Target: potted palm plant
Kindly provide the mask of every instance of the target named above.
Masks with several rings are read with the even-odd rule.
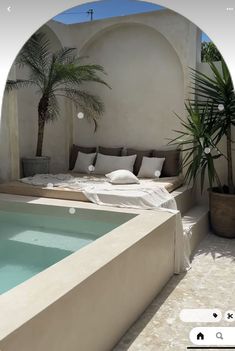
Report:
[[[185,151],[185,155],[183,159],[183,167],[187,167],[185,175],[187,181],[195,181],[200,175],[201,189],[203,191],[205,176],[207,172],[210,187],[209,192],[210,216],[211,224],[213,232],[221,236],[235,238],[235,191],[233,173],[232,136],[232,129],[235,124],[235,98],[232,80],[225,62],[221,60],[221,69],[218,69],[214,63],[210,62],[211,75],[207,76],[199,71],[193,70],[192,75],[194,83],[194,99],[186,103],[186,107],[188,116],[185,120],[179,117],[184,131],[177,131],[178,135],[172,142],[179,144]],[[216,166],[216,159],[225,158],[227,165],[227,184],[223,185],[220,179]],[[221,141],[226,139],[226,152],[223,154],[220,149]]]
[[[90,93],[82,88],[82,83],[96,82],[108,86],[108,85],[98,74],[105,74],[103,66],[92,64],[81,64],[83,58],[79,58],[76,54],[76,49],[64,47],[57,51],[51,51],[51,44],[46,35],[42,32],[37,32],[28,40],[20,52],[16,59],[15,64],[21,67],[28,67],[29,75],[27,79],[19,79],[15,81],[7,80],[6,90],[17,89],[31,86],[36,87],[39,94],[38,111],[38,130],[35,157],[27,158],[22,159],[23,165],[24,175],[28,176],[40,173],[49,173],[49,157],[43,156],[43,143],[45,126],[48,122],[56,120],[59,115],[59,108],[58,97],[64,97],[72,101],[79,109],[84,116],[94,122],[96,131],[97,125],[97,120],[102,114],[104,110],[104,106],[99,97]]]

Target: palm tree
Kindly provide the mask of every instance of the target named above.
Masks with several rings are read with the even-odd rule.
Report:
[[[209,62],[210,70],[211,68],[212,77],[210,77],[197,70],[193,70],[192,77],[195,84],[195,88],[193,92],[196,96],[196,103],[199,109],[204,109],[205,103],[212,109],[215,120],[215,127],[214,136],[216,136],[215,141],[216,146],[220,140],[225,136],[226,140],[226,153],[225,157],[227,162],[227,182],[229,194],[234,194],[235,189],[234,185],[233,172],[232,145],[234,142],[232,139],[232,129],[235,125],[235,98],[233,82],[227,66],[222,58],[221,65],[221,73],[220,71],[213,62]]]
[[[185,164],[188,168],[186,174],[189,180],[195,179],[199,172],[201,172],[203,181],[202,186],[203,188],[205,168],[207,168],[211,189],[215,179],[218,186],[220,182],[213,163],[213,160],[222,156],[227,160],[227,187],[222,188],[221,183],[219,187],[220,192],[227,192],[233,195],[235,190],[234,184],[233,171],[232,145],[234,142],[232,139],[232,129],[235,125],[235,97],[233,83],[226,64],[222,58],[221,65],[221,73],[213,62],[208,63],[211,70],[211,77],[197,70],[192,70],[192,76],[194,84],[193,93],[195,97],[193,100],[186,103],[186,107],[188,116],[186,121],[179,117],[184,128],[184,131],[175,131],[180,135],[171,142],[177,142],[183,147],[190,145],[187,149],[186,160],[191,162]],[[226,153],[224,156],[219,150],[219,143],[225,135],[226,141]],[[209,154],[205,155],[203,149],[214,150],[217,154],[213,156]],[[189,158],[195,156],[191,159]]]
[[[186,119],[176,115],[179,119],[183,128],[182,130],[174,130],[179,135],[175,138],[170,140],[170,144],[178,145],[184,152],[184,158],[183,156],[181,167],[186,168],[185,177],[185,181],[190,184],[192,180],[194,184],[196,180],[200,175],[201,192],[203,191],[204,185],[205,175],[207,172],[210,188],[212,189],[214,183],[216,183],[220,192],[223,192],[223,188],[215,167],[214,161],[224,156],[217,147],[218,137],[217,133],[218,129],[218,123],[217,118],[214,113],[214,106],[206,103],[203,107],[198,103],[193,103],[189,101],[185,103],[187,115]]]
[[[16,59],[15,64],[21,68],[26,67],[30,70],[28,79],[19,79],[15,81],[8,80],[6,87],[7,91],[20,88],[34,86],[40,95],[38,106],[38,132],[36,154],[37,157],[42,156],[42,150],[45,124],[50,121],[54,121],[59,115],[59,108],[58,97],[64,97],[71,100],[84,114],[90,120],[94,122],[96,131],[97,125],[97,121],[104,111],[104,106],[99,97],[90,93],[82,88],[83,83],[95,82],[110,87],[103,79],[99,77],[99,73],[106,74],[102,66],[94,64],[81,64],[83,58],[77,57],[75,48],[64,47],[59,50],[51,52],[51,44],[44,33],[38,31],[28,40],[20,52]]]
[[[201,45],[201,61],[204,62],[210,62],[221,61],[222,59],[222,57],[219,51],[213,42],[207,42],[203,41]]]
[[[176,131],[178,136],[170,142],[179,144],[184,149],[185,153],[183,164],[186,168],[186,179],[189,181],[195,181],[200,174],[201,188],[202,191],[206,172],[210,183],[209,194],[210,221],[213,232],[221,236],[231,238],[235,238],[235,190],[233,174],[233,163],[232,146],[234,142],[232,139],[232,130],[235,125],[235,97],[233,83],[227,67],[222,59],[220,71],[213,62],[208,63],[211,71],[209,76],[197,70],[193,70],[192,74],[194,86],[193,87],[193,99],[186,102],[187,118],[180,118],[181,123],[183,130]],[[224,158],[227,164],[227,184],[223,186],[216,168],[215,159]],[[223,155],[219,149],[220,142],[224,137],[226,141],[226,149]]]

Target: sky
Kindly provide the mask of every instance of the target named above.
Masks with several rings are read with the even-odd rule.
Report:
[[[93,2],[86,4],[80,5],[64,12],[55,17],[54,16],[54,20],[67,24],[80,23],[90,21],[90,17],[87,13],[88,9],[93,9],[94,11],[93,19],[96,20],[107,18],[127,15],[154,11],[164,9],[163,7],[150,3],[141,1],[133,0],[104,0],[97,2]],[[202,41],[211,41],[203,32],[202,37]]]

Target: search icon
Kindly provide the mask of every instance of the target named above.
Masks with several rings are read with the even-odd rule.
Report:
[[[216,338],[219,339],[223,340],[223,336],[221,332],[217,332],[216,334]]]

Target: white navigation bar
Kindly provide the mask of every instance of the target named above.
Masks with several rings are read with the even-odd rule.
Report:
[[[197,327],[193,329],[192,329],[190,333],[190,339],[192,343],[196,345],[207,346],[234,346],[235,348],[235,327]]]

